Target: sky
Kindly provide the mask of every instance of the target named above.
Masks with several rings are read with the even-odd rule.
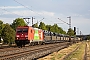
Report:
[[[35,19],[34,18],[34,23],[38,22],[36,21],[43,22],[47,25],[52,25],[57,24],[58,26],[63,28],[63,30],[68,31],[69,25],[68,25],[69,23],[69,19],[66,17],[71,17],[71,27],[73,30],[75,26],[76,28],[76,32],[78,36],[80,34],[80,30],[84,36],[85,35],[90,34],[90,0],[0,0],[0,20],[1,20],[5,23],[13,24],[11,23],[13,23],[13,19],[14,20],[17,18],[31,18],[34,17]],[[30,21],[29,25],[31,26],[32,25],[32,21],[31,19],[28,21]],[[63,20],[64,22],[60,21]],[[64,23],[65,21],[66,23]],[[68,24],[66,24],[67,22]]]

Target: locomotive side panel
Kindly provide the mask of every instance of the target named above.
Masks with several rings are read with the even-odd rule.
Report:
[[[31,27],[29,27],[28,32],[28,40],[33,40],[34,38],[34,29]]]
[[[42,30],[40,28],[39,31],[39,38],[40,40],[44,40],[44,34]]]
[[[18,46],[24,46],[29,43],[34,43],[32,44],[40,42],[41,44],[43,42],[44,38],[43,35],[44,37],[43,32],[41,29],[37,29],[30,26],[24,26],[20,27],[17,27],[16,31],[16,35],[15,39],[16,37],[15,42],[17,45]],[[42,41],[42,42],[41,42],[41,41]]]
[[[29,35],[33,38],[31,38],[32,41],[30,42],[36,42],[41,41],[45,40],[44,39],[43,35],[44,37],[43,32],[41,29],[35,28],[32,30],[31,29],[31,34]]]

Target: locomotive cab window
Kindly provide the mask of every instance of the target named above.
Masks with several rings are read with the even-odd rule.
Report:
[[[21,33],[22,31],[22,29],[17,29],[17,33]]]
[[[26,28],[22,29],[17,29],[17,33],[28,32],[28,29]]]
[[[23,29],[23,32],[28,32],[28,29]]]

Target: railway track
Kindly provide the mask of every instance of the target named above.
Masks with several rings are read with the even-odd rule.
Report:
[[[0,57],[10,54],[12,54],[25,51],[37,49],[41,48],[42,46],[44,49],[44,45],[39,45],[35,46],[29,46],[21,48],[11,48],[13,47],[10,48],[0,49]],[[45,47],[48,47],[48,45],[45,45]],[[50,46],[54,44],[49,44]],[[62,44],[62,43],[61,42],[61,44]],[[33,49],[31,49],[31,48],[32,48]]]
[[[44,45],[40,46],[42,45],[36,47],[36,46],[31,47],[19,48],[15,49],[17,48],[9,50],[8,50],[6,54],[4,49],[3,54],[1,50],[0,52],[1,56],[0,54],[0,60],[11,60],[9,59],[14,60],[18,60],[16,59],[20,60],[23,59],[21,60],[27,59],[28,60],[38,58],[47,54],[51,53],[55,51],[57,51],[63,48],[68,47],[69,43],[67,42],[66,44],[65,42],[63,43],[52,44]],[[31,50],[31,48],[32,48],[32,49]],[[11,52],[11,50],[12,50],[12,51]]]
[[[37,49],[41,48],[39,47],[44,47],[44,45],[35,45],[37,46],[28,46],[21,48],[16,47],[14,46],[15,47],[11,47],[5,48],[7,47],[0,49],[0,57],[10,54],[12,54],[25,51]],[[65,42],[61,42],[60,44],[64,43]],[[49,46],[47,45],[45,45],[45,46]],[[51,45],[53,44],[48,44]],[[31,48],[32,48],[33,49],[31,49]]]

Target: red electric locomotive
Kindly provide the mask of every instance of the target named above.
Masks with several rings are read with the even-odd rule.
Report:
[[[16,29],[16,33],[15,42],[17,46],[22,46],[20,47],[27,45],[25,44],[30,44],[28,43],[33,44],[38,43],[39,44],[43,42],[44,42],[44,37],[43,30],[36,28],[34,28],[30,26],[20,26],[22,27],[17,27]]]

